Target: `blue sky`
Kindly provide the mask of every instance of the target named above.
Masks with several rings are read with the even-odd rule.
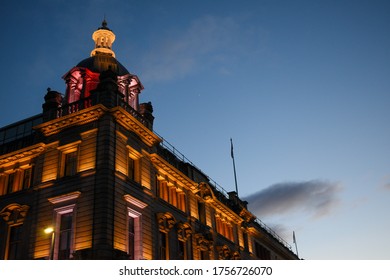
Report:
[[[145,87],[140,100],[154,104],[155,130],[228,191],[235,190],[229,139],[233,138],[240,198],[249,200],[249,209],[292,244],[292,231],[296,233],[300,257],[307,259],[390,259],[390,221],[387,216],[390,211],[390,35],[390,3],[386,1],[172,1],[72,1],[8,1],[0,4],[1,43],[0,47],[1,57],[0,127],[39,113],[47,87],[64,93],[65,85],[61,76],[89,54],[93,47],[91,35],[100,25],[104,15],[117,38],[113,46],[117,59],[131,72],[138,75]]]

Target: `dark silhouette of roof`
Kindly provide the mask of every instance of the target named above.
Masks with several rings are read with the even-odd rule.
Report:
[[[118,76],[122,76],[128,74],[130,74],[128,70],[115,58],[112,56],[108,54],[102,53],[98,53],[98,54],[83,60],[77,64],[77,67],[81,67],[86,68],[93,72],[98,73],[100,73],[109,69],[110,69],[115,72]]]

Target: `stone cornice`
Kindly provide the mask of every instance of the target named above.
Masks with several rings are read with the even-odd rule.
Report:
[[[96,120],[100,118],[104,113],[108,109],[104,106],[100,104],[93,106],[65,116],[43,123],[33,128],[43,133],[44,136],[48,136],[59,133],[62,130],[69,127],[78,125],[82,125]]]
[[[40,143],[21,149],[11,153],[5,154],[0,156],[0,166],[1,166],[8,163],[13,163],[17,161],[29,159],[38,155],[45,150],[45,146],[47,146],[43,143]]]
[[[151,161],[162,175],[166,175],[171,178],[175,179],[179,185],[183,185],[193,192],[196,192],[197,188],[198,188],[199,184],[193,181],[181,172],[175,168],[157,154],[150,154],[149,156]],[[211,198],[206,201],[211,205],[216,209],[217,209],[236,223],[240,223],[244,220],[240,216],[227,206],[216,198],[213,193]]]
[[[167,175],[172,178],[173,178],[181,185],[185,185],[188,189],[193,190],[197,187],[197,184],[191,180],[175,168],[173,167],[166,161],[157,154],[150,154],[150,159],[157,169],[163,175]]]
[[[212,205],[226,216],[236,223],[239,224],[243,221],[243,218],[239,216],[239,214],[235,212],[223,203],[218,200],[216,198],[211,201],[211,205]]]
[[[110,111],[113,115],[118,123],[120,124],[127,129],[132,131],[134,132],[141,137],[142,141],[145,143],[150,147],[161,142],[161,139],[138,120],[136,118],[121,107],[116,107],[110,110]]]

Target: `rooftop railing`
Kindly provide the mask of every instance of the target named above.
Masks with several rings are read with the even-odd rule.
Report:
[[[255,221],[260,227],[272,236],[278,241],[291,251],[292,251],[292,246],[279,235],[271,228],[268,226],[262,221],[258,218],[256,218]]]
[[[183,154],[164,138],[155,131],[153,132],[163,141],[159,144],[164,148],[166,149],[170,152],[181,161],[189,164],[198,170],[205,176],[206,176],[210,183],[220,192],[228,199],[229,197],[228,192],[214,180],[205,173],[190,160]]]

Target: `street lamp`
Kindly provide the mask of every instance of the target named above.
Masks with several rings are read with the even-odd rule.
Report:
[[[47,234],[51,234],[51,240],[50,251],[49,260],[53,260],[54,254],[55,235],[55,232],[53,227],[48,227],[44,229],[44,232]]]

